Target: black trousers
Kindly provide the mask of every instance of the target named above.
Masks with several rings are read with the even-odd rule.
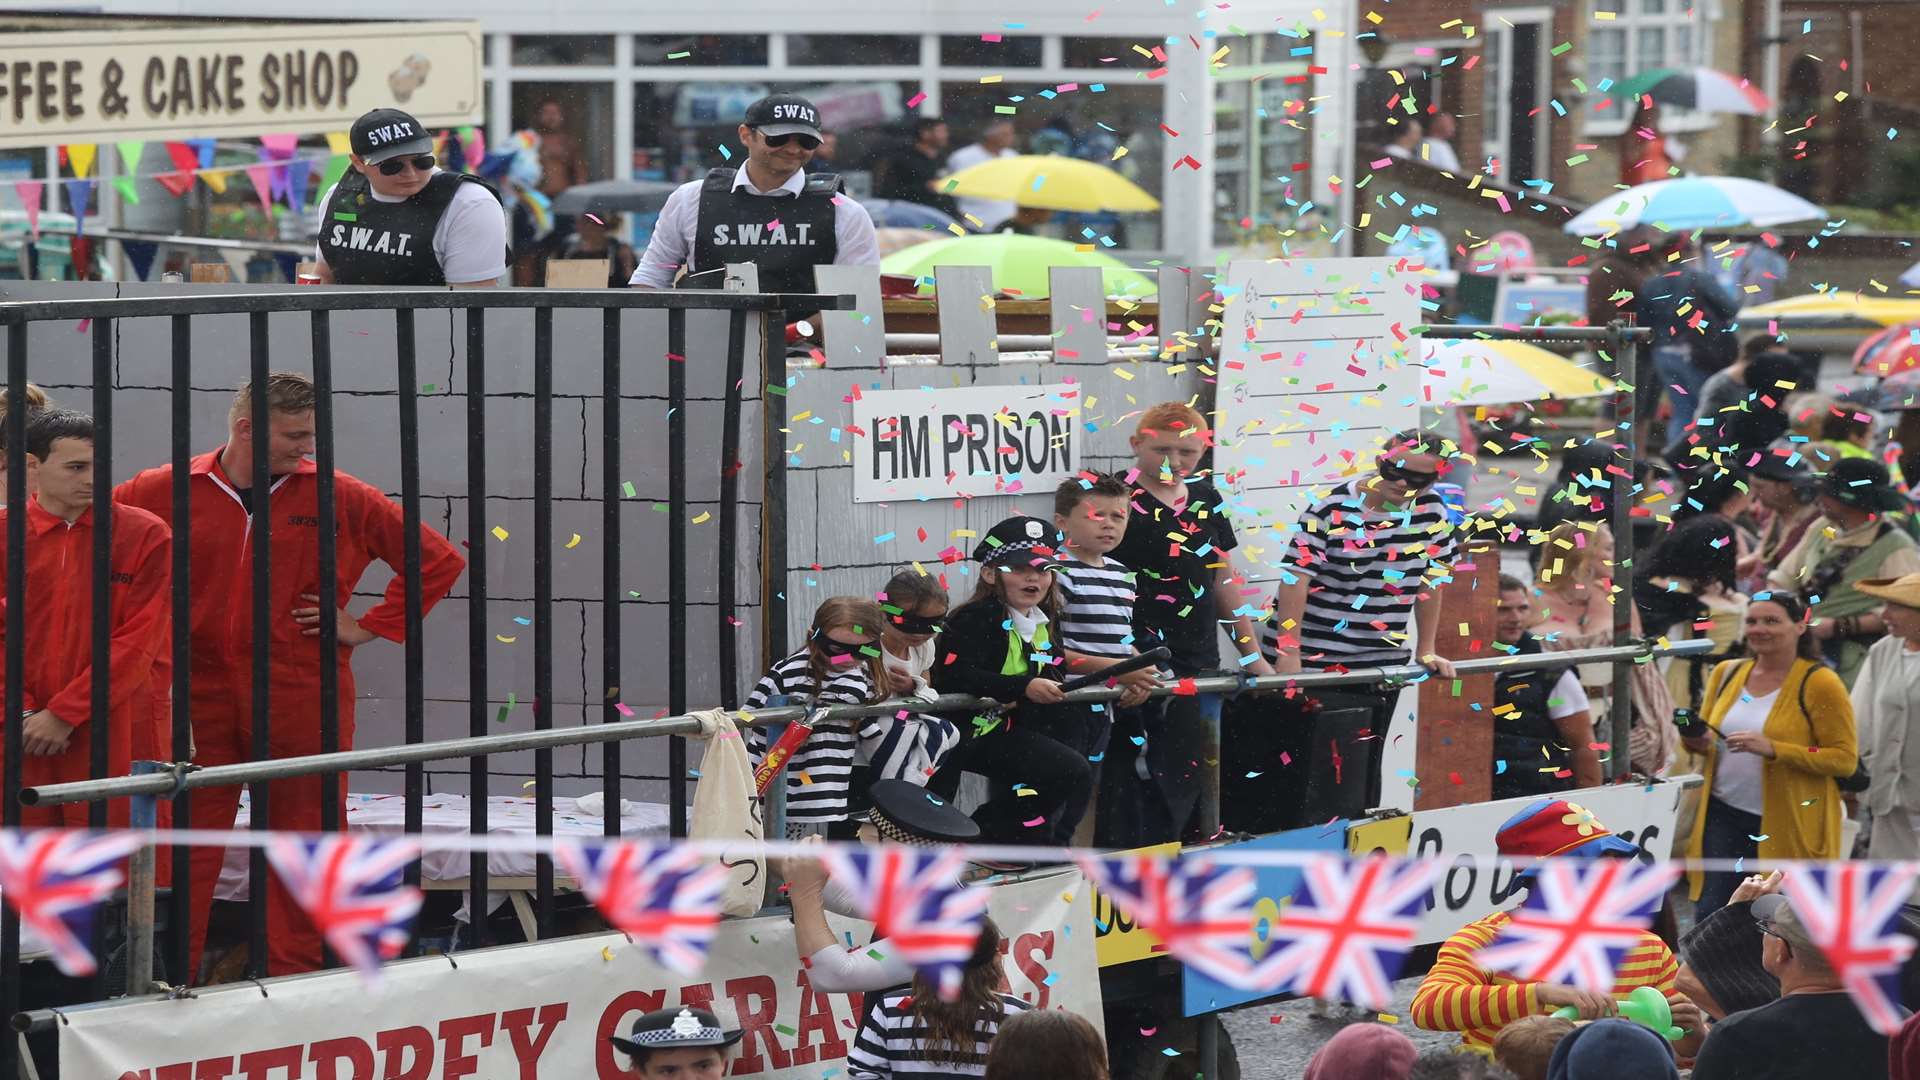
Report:
[[[1736,808],[1709,794],[1703,811],[1702,857],[1709,859],[1757,859],[1758,843],[1752,838],[1761,834],[1761,817]],[[1742,879],[1743,874],[1732,870],[1704,871],[1701,895],[1695,909],[1696,924],[1726,905]]]
[[[972,816],[982,830],[981,842],[1001,844],[1067,845],[1087,810],[1093,787],[1094,770],[1087,757],[1094,736],[1084,708],[1048,710],[1021,708],[994,730],[978,735],[969,734],[930,781],[929,788],[951,800],[957,790],[962,771],[983,775],[989,784],[990,798]],[[1020,795],[1020,788],[1032,789],[1033,795]]]

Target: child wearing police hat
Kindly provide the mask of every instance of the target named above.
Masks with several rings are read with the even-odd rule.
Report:
[[[608,1042],[628,1056],[630,1064],[624,1075],[651,1080],[718,1080],[727,1073],[732,1047],[742,1038],[743,1030],[723,1028],[712,1010],[690,1006],[649,1011],[637,1020],[628,1037],[610,1036]]]
[[[990,530],[972,554],[981,567],[973,598],[950,613],[942,640],[943,661],[933,668],[933,686],[941,692],[990,697],[1004,707],[961,723],[962,742],[929,786],[951,798],[962,770],[987,777],[992,797],[973,815],[987,843],[1065,845],[1087,809],[1094,777],[1088,758],[1095,732],[1091,710],[1063,702],[1061,653],[1050,624],[1059,611],[1053,576],[1060,570],[1065,539],[1050,521],[1022,515],[1004,520]]]

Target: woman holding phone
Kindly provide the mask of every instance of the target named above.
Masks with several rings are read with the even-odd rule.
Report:
[[[1708,797],[1687,844],[1688,857],[1729,860],[1830,859],[1841,856],[1842,798],[1836,781],[1854,774],[1858,762],[1853,709],[1841,679],[1820,660],[1807,626],[1807,605],[1794,593],[1774,592],[1755,595],[1744,614],[1744,641],[1749,658],[1723,661],[1708,676],[1701,716],[1681,732],[1688,749],[1703,756]],[[1725,905],[1741,878],[1732,869],[1689,872],[1690,893],[1696,901],[1696,920]]]

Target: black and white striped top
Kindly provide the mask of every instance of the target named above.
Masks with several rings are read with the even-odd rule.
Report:
[[[1107,556],[1102,566],[1094,567],[1068,554],[1060,559],[1065,571],[1055,574],[1055,588],[1062,603],[1057,622],[1061,647],[1090,655],[1106,657],[1127,657],[1135,652],[1132,625],[1136,594],[1136,574],[1116,560]]]
[[[856,753],[856,739],[852,720],[831,721],[818,725],[782,771],[786,785],[788,822],[796,823],[827,823],[849,819],[849,786]],[[791,704],[806,705],[815,688],[808,672],[808,650],[804,648],[775,664],[755,685],[744,703],[747,709],[765,708],[773,698],[783,696],[793,699]],[[866,704],[877,697],[863,668],[855,666],[834,674],[819,693],[816,704]],[[751,732],[748,745],[757,765],[769,746],[765,729],[755,727]]]
[[[1302,664],[1308,671],[1342,665],[1348,668],[1407,662],[1413,646],[1410,627],[1412,609],[1420,594],[1449,579],[1456,548],[1455,535],[1440,498],[1429,490],[1418,495],[1409,507],[1389,512],[1366,509],[1361,477],[1341,485],[1303,511],[1282,563],[1286,573],[1306,576],[1309,586],[1302,624],[1291,632],[1300,639]],[[1263,646],[1270,656],[1277,650],[1278,626],[1271,617],[1262,632]]]
[[[908,1076],[938,1080],[984,1077],[988,1048],[1002,1021],[985,1015],[975,1025],[975,1045],[956,1060],[928,1061],[924,1047],[925,1028],[911,1011],[913,989],[909,986],[867,995],[865,1017],[847,1060],[850,1080],[887,1080],[892,1077]],[[1000,994],[1006,1017],[1029,1008],[1028,1004],[1010,995]]]

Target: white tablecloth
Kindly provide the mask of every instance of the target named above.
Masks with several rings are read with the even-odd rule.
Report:
[[[397,835],[404,834],[406,796],[351,793],[347,797],[347,826],[350,831]],[[470,830],[470,801],[465,795],[428,795],[423,804],[423,829],[426,834],[467,834]],[[488,827],[491,834],[535,835],[535,800],[530,797],[491,796],[488,800]],[[622,834],[633,837],[665,836],[668,832],[668,808],[664,805],[623,801]],[[604,819],[580,812],[572,796],[554,799],[553,832],[560,836],[598,837],[604,834]],[[422,857],[422,882],[461,880],[469,877],[470,855],[464,850],[428,850]],[[248,894],[248,867],[250,848],[229,848],[214,897],[225,900],[245,900]],[[489,877],[533,876],[536,871],[536,856],[527,852],[491,852],[488,857]],[[234,828],[244,830],[250,826],[250,806],[244,791]]]

